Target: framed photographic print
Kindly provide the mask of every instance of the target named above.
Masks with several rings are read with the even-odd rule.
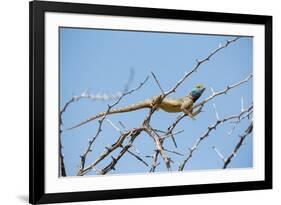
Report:
[[[31,1],[30,6],[30,204],[116,199],[121,198],[145,197],[265,189],[272,189],[272,16],[145,8],[69,3]]]

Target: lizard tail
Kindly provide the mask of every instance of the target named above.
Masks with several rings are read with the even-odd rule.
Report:
[[[74,126],[67,129],[67,130],[71,130],[75,128],[79,127],[89,122],[101,117],[105,115],[111,115],[111,114],[127,112],[138,110],[138,109],[149,108],[151,107],[151,103],[149,100],[141,102],[124,107],[115,109],[112,109],[106,114],[106,112],[102,112],[95,115],[85,120]]]

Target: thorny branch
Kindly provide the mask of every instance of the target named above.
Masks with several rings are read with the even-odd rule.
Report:
[[[187,162],[192,158],[194,151],[198,150],[200,144],[209,136],[212,131],[216,129],[219,125],[221,125],[226,122],[232,120],[236,119],[237,120],[241,120],[242,117],[246,114],[246,115],[253,110],[253,106],[252,104],[249,108],[243,111],[236,115],[234,115],[221,119],[215,120],[217,121],[207,128],[207,129],[196,141],[194,145],[190,148],[189,148],[187,156],[183,162],[180,166],[178,170],[181,171],[183,170],[186,165]]]

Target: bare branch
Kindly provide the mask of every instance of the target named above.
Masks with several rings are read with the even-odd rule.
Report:
[[[116,158],[112,157],[111,156],[112,161],[103,169],[101,170],[101,174],[104,175],[108,173],[109,171],[114,170],[115,170],[115,167],[118,161],[123,157],[126,152],[129,152],[130,153],[129,149],[131,146],[131,145],[135,139],[138,135],[131,135],[131,138],[129,142],[124,146],[123,147],[121,142],[120,147],[122,147],[122,150],[121,150]],[[139,160],[144,163],[148,166],[148,164],[139,157],[135,155],[132,156],[134,156]]]
[[[152,75],[157,84],[161,91],[163,95],[165,94],[163,88],[162,89],[161,85],[153,72],[151,72]]]
[[[152,163],[151,167],[150,172],[155,172],[156,167],[161,163],[157,163],[159,152],[159,150],[155,150],[155,152],[153,156],[152,157],[153,161],[152,159]]]
[[[103,95],[99,94],[95,94],[95,95],[88,92],[88,90],[86,90],[79,95],[73,96],[65,103],[60,112],[60,115],[62,115],[66,110],[71,103],[76,102],[82,99],[98,100],[103,101],[117,99],[121,97],[122,93],[126,93],[129,89],[129,87],[134,77],[134,70],[130,68],[130,72],[129,77],[122,90],[123,91],[119,91],[114,94],[108,94],[104,93]]]
[[[239,39],[241,37],[237,37],[232,40],[228,40],[224,45],[220,44],[219,47],[209,54],[208,56],[201,60],[198,60],[197,59],[196,64],[193,69],[192,69],[188,72],[186,72],[182,78],[177,82],[175,86],[165,93],[165,96],[169,95],[171,93],[176,91],[176,90],[186,79],[187,78],[199,68],[199,66],[205,62],[210,60],[212,56],[221,50],[228,47],[229,44],[233,43]]]
[[[249,134],[252,133],[253,127],[253,123],[252,121],[245,131],[243,135],[240,136],[240,140],[239,141],[236,145],[234,149],[230,155],[230,156],[225,159],[224,162],[223,169],[226,169],[229,164],[231,161],[233,157],[235,157],[238,151],[243,144],[244,141]]]
[[[110,147],[106,147],[105,151],[90,165],[88,167],[84,167],[85,163],[85,160],[86,157],[81,156],[81,160],[83,159],[84,161],[82,162],[83,161],[80,162],[84,164],[80,164],[84,166],[83,167],[81,166],[77,174],[78,176],[82,176],[83,175],[92,169],[101,161],[106,157],[112,152],[122,145],[123,142],[127,136],[131,134],[131,132],[127,132],[123,134],[122,134],[114,144]]]
[[[157,150],[158,150],[166,165],[167,170],[170,171],[170,164],[171,160],[170,159],[165,152],[162,144],[163,143],[163,139],[162,141],[161,138],[151,127],[147,126],[143,128],[145,129],[145,130],[148,135],[151,136],[155,143],[156,149]]]
[[[92,139],[93,140],[90,140],[87,148],[83,155],[80,156],[81,160],[80,159],[81,166],[79,170],[78,171],[77,175],[79,175],[84,172],[85,163],[87,155],[91,152],[91,148],[94,142],[100,134],[102,130],[102,126],[103,122],[107,115],[113,107],[119,103],[125,96],[130,94],[138,90],[147,82],[148,78],[147,76],[146,78],[142,83],[141,81],[140,85],[133,89],[124,93],[118,98],[116,102],[111,105],[108,105],[108,108],[105,114],[102,118],[98,120],[99,125],[96,133]],[[95,166],[96,165],[92,166],[91,167],[91,168]],[[122,136],[121,134],[120,139]]]
[[[190,148],[189,149],[187,157],[185,159],[181,165],[178,170],[181,171],[183,170],[186,164],[192,157],[194,151],[198,149],[199,146],[203,141],[205,139],[210,135],[211,131],[216,129],[217,127],[218,126],[228,121],[235,119],[241,119],[241,117],[245,114],[249,112],[253,109],[253,106],[250,106],[249,108],[242,112],[241,112],[237,115],[233,115],[225,118],[221,120],[217,120],[214,124],[208,127],[208,128],[202,136],[197,139],[194,145]]]
[[[131,67],[128,79],[125,83],[123,87],[122,93],[123,93],[127,92],[130,88],[130,85],[133,81],[135,74],[135,70],[132,68]]]
[[[233,133],[238,123],[245,118],[246,118],[250,119],[250,115],[252,115],[253,111],[253,109],[252,109],[246,114],[248,115],[245,115],[239,119],[235,120],[236,121],[232,121],[230,122],[235,124],[234,125],[230,131],[228,133],[229,136]],[[244,109],[241,109],[241,113],[242,112],[246,109],[242,108]]]
[[[174,133],[168,134],[166,133],[162,136],[161,137],[162,140],[166,138],[171,137],[173,136],[181,133],[185,131],[184,130],[180,130],[180,131]]]
[[[168,152],[173,153],[180,156],[185,156],[183,154],[173,150],[169,150],[165,148],[163,149]]]
[[[66,102],[60,111],[60,115],[59,118],[60,122],[59,147],[59,156],[60,166],[59,175],[62,176],[66,176],[66,172],[64,162],[64,157],[62,153],[62,146],[63,148],[61,141],[61,133],[63,132],[62,128],[63,124],[62,116],[63,114],[67,109],[71,103],[79,101],[81,99],[100,100],[104,100],[102,101],[109,100],[110,100],[118,98],[124,93],[128,91],[130,85],[133,80],[134,74],[134,70],[130,68],[130,72],[129,77],[126,83],[125,84],[122,92],[118,91],[117,93],[112,95],[104,94],[103,95],[99,94],[94,95],[89,93],[88,90],[86,90],[79,95],[78,96],[74,96]]]
[[[245,110],[244,109],[244,99],[242,95],[241,100],[241,111]]]

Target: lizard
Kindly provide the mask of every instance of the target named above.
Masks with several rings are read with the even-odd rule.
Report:
[[[166,112],[175,113],[179,112],[183,112],[189,116],[190,118],[195,119],[192,110],[193,105],[202,94],[204,92],[205,88],[202,84],[197,84],[186,96],[179,98],[165,98],[159,103],[158,107]],[[87,119],[72,127],[68,128],[68,130],[70,130],[81,126],[89,122],[101,117],[105,115],[109,115],[119,113],[129,112],[141,109],[148,108],[152,108],[159,100],[160,95],[140,102],[123,107],[109,110],[109,112],[101,112]]]

